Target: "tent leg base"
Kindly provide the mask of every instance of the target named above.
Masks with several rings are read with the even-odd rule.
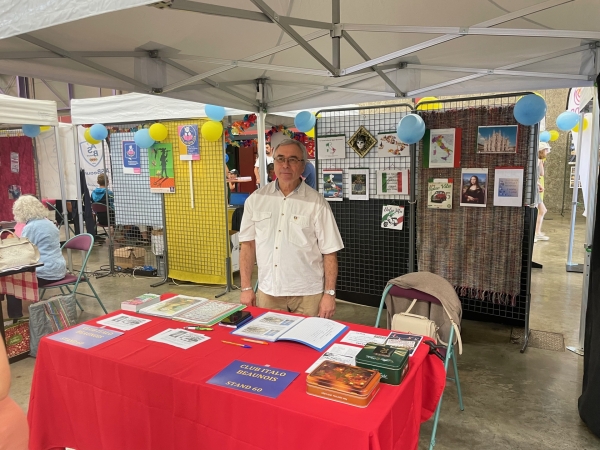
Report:
[[[582,264],[567,264],[566,267],[566,272],[577,273],[583,273],[584,269],[584,265]]]
[[[584,349],[579,347],[567,346],[566,349],[580,356],[584,356]]]

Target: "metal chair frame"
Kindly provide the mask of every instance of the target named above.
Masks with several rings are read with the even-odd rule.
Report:
[[[464,406],[462,397],[462,393],[457,365],[455,346],[453,343],[455,335],[453,326],[451,329],[447,346],[442,346],[445,350],[444,367],[446,374],[446,379],[454,382],[456,386],[457,390],[460,411],[464,411]],[[430,442],[429,450],[433,450],[434,446],[435,446],[437,429],[443,396],[443,392],[442,392],[434,415],[434,419],[431,439]],[[375,327],[378,328],[386,297],[394,285],[388,284],[384,290],[381,299],[375,324]],[[451,360],[452,362],[454,377],[448,376],[448,367]],[[428,301],[426,300],[418,300],[421,301]]]
[[[105,313],[107,313],[107,310],[91,284],[88,277],[84,276],[85,269],[94,244],[94,238],[91,234],[83,233],[66,241],[61,248],[61,251],[65,249],[79,250],[86,251],[85,256],[83,259],[82,265],[76,280],[53,286],[47,286],[40,288],[41,290],[40,300],[43,299],[46,289],[60,288],[62,294],[66,294],[64,290],[65,289],[70,293],[75,294],[76,303],[82,312],[83,308],[77,299],[77,295],[82,295],[96,299]],[[81,281],[85,281],[88,285],[94,295],[82,293],[77,293],[77,289]],[[90,239],[90,244],[87,250],[78,247],[74,247],[74,243],[86,237]],[[72,291],[69,286],[74,286]]]

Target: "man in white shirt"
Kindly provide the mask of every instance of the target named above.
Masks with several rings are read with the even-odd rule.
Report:
[[[267,165],[273,163],[273,160],[271,144],[268,141],[265,146],[266,150],[266,156],[265,160]],[[257,188],[260,184],[260,175],[259,162],[260,158],[257,158],[255,163],[254,170],[257,186]]]
[[[335,287],[338,271],[337,252],[344,247],[336,222],[328,202],[316,191],[303,182],[301,177],[307,160],[307,153],[303,143],[290,139],[284,139],[276,148],[274,154],[274,165],[277,179],[253,193],[245,203],[239,238],[242,244],[240,253],[241,303],[271,309],[276,309],[308,315],[329,318],[335,313]],[[254,294],[251,283],[251,279],[255,258],[258,266],[258,293]]]

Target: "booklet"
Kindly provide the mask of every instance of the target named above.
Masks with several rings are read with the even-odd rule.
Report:
[[[120,314],[95,322],[98,324],[103,325],[123,331],[127,331],[135,328],[151,321],[151,320],[125,314]]]
[[[192,297],[182,295],[178,295],[167,300],[162,301],[158,303],[144,308],[139,311],[139,313],[168,318],[172,318],[173,316],[198,304],[208,300],[209,299]]]
[[[91,348],[120,336],[124,333],[121,332],[92,326],[85,324],[73,327],[61,332],[58,332],[48,336],[49,339],[85,349]]]
[[[274,342],[280,340],[288,340],[298,342],[308,346],[316,350],[321,351],[327,347],[339,336],[349,328],[333,320],[315,317],[302,317],[273,312],[268,312],[258,317],[244,326],[232,332],[232,334]]]
[[[139,310],[139,313],[174,319],[200,325],[211,325],[216,323],[235,312],[245,308],[245,305],[237,304],[182,295],[178,295],[169,299]]]
[[[310,373],[325,360],[333,361],[354,366],[356,361],[355,360],[356,355],[363,349],[358,347],[335,343],[329,349],[306,370],[306,373]]]
[[[181,329],[166,329],[160,333],[149,338],[148,340],[172,345],[183,349],[187,349],[210,339],[208,336]]]
[[[389,335],[379,335],[373,334],[354,331],[350,331],[340,342],[363,346],[370,342],[378,344],[384,344]]]
[[[416,350],[423,339],[423,335],[418,335],[402,333],[392,332],[388,337],[385,344],[393,347],[397,347],[404,348],[409,350],[409,357],[413,355]]]

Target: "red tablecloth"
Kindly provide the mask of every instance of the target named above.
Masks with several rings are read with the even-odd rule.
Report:
[[[80,450],[178,450],[182,449],[223,450],[306,450],[329,449],[351,450],[417,449],[420,423],[431,417],[445,385],[445,377],[442,361],[428,354],[428,348],[422,344],[410,361],[410,370],[400,387],[382,384],[379,392],[367,408],[359,408],[309,396],[306,392],[306,370],[321,354],[305,345],[289,342],[254,345],[249,349],[223,344],[222,339],[239,341],[228,328],[215,326],[215,331],[205,333],[212,339],[187,350],[146,340],[164,329],[184,327],[180,322],[152,317],[152,322],[127,332],[122,336],[89,350],[85,350],[47,339],[42,339],[34,372],[28,416],[30,427],[30,450],[70,447]],[[300,372],[298,378],[276,399],[211,385],[205,382],[235,359]],[[351,330],[385,334],[383,330],[349,323]],[[265,311],[257,308],[248,308],[256,316]],[[86,323],[95,326],[96,319]]]

